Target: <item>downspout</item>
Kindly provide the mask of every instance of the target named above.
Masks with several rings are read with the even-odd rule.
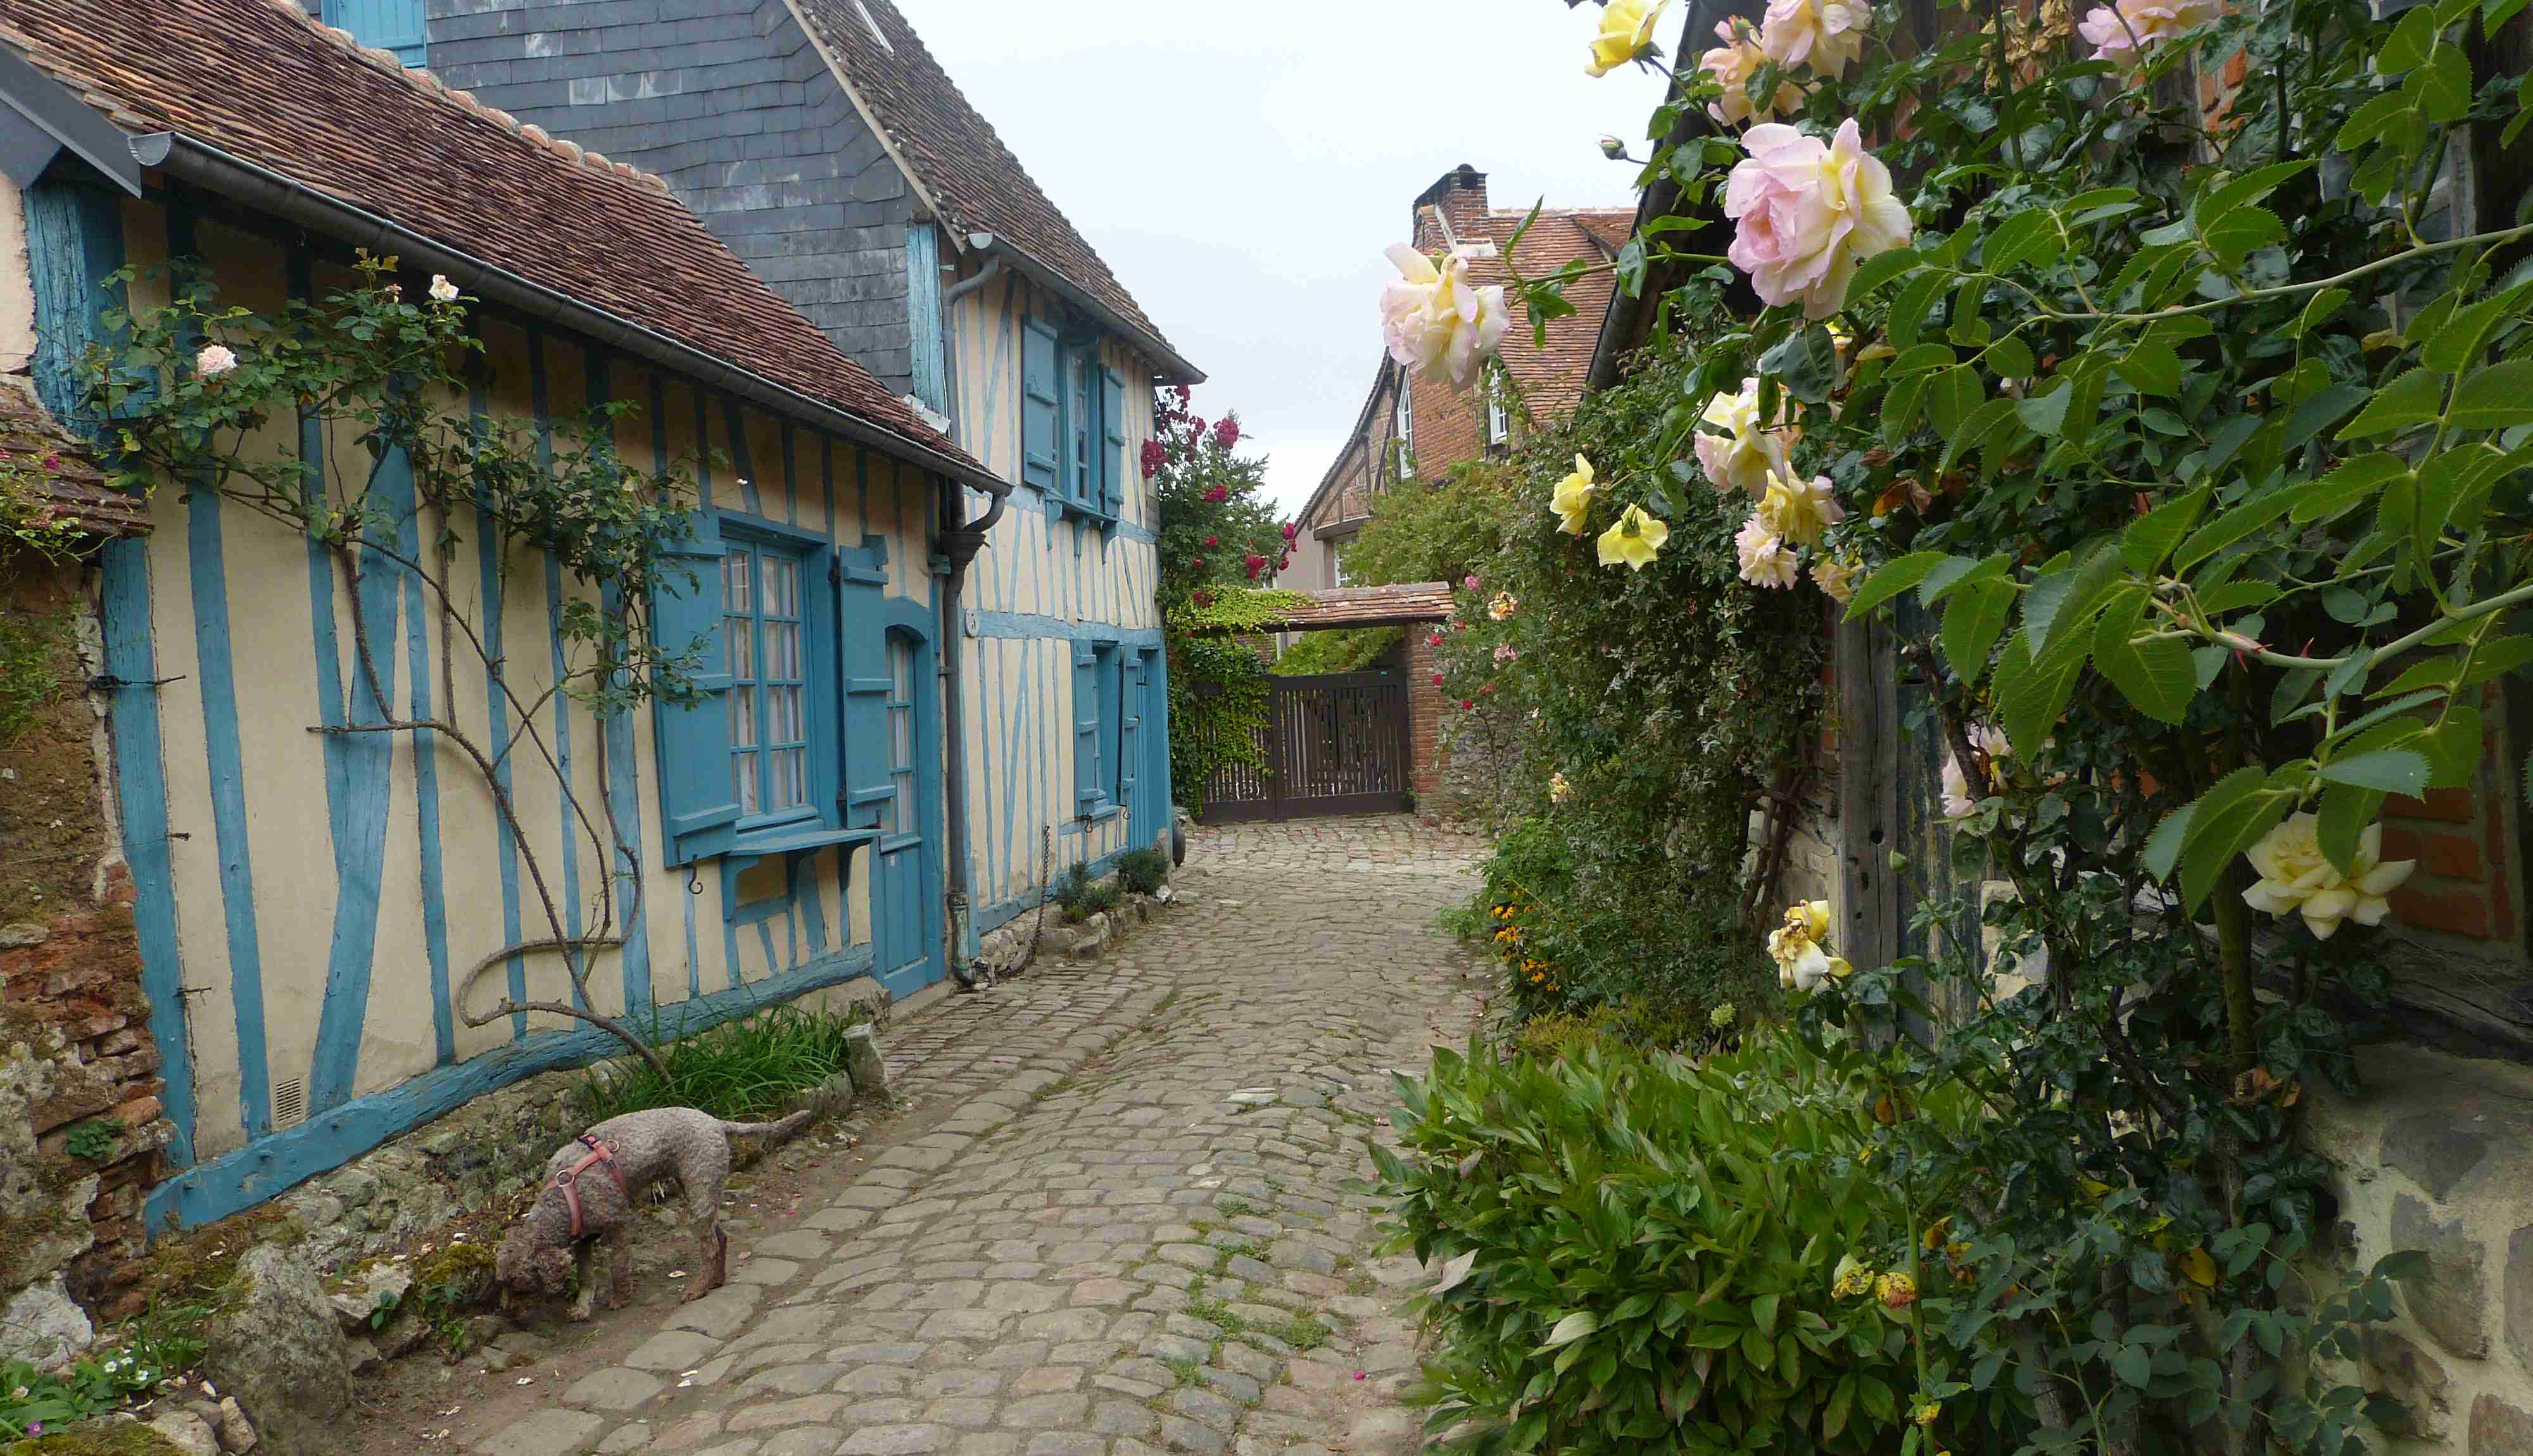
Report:
[[[953,366],[951,319],[954,305],[1002,274],[1002,260],[990,257],[977,273],[956,283],[941,293],[938,308],[939,347],[943,364],[946,411],[954,422],[959,418],[958,372]],[[955,527],[955,523],[945,518],[945,526]]]
[[[1008,493],[994,495],[984,515],[972,523],[960,523],[963,496],[953,488],[945,485],[940,512],[950,568],[942,600],[939,631],[946,756],[945,782],[945,899],[949,945],[945,961],[968,991],[983,989],[984,966],[972,950],[971,902],[969,879],[967,767],[963,708],[962,642],[965,634],[961,606],[967,570],[1005,509]],[[952,395],[945,402],[957,419],[956,371],[952,366],[950,321],[954,305],[1002,274],[1001,259],[988,259],[977,273],[953,285],[940,296],[939,317],[944,377]]]
[[[945,859],[945,893],[949,940],[947,962],[969,991],[982,990],[985,967],[972,948],[969,875],[967,768],[963,711],[962,641],[965,633],[961,605],[966,572],[1006,508],[1007,495],[994,495],[985,514],[972,523],[957,524],[963,496],[954,488],[945,486],[941,512],[945,527],[944,545],[951,564],[942,600],[940,628],[944,732],[947,739]]]

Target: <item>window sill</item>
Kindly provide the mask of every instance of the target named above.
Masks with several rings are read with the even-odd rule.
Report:
[[[1114,528],[1119,518],[1101,508],[1049,492],[1046,495],[1049,517],[1058,521],[1070,519],[1090,523],[1104,530]]]
[[[1123,806],[1115,802],[1103,800],[1077,816],[1084,822],[1099,823],[1113,819],[1123,812]]]
[[[732,858],[760,858],[772,855],[813,850],[840,844],[856,844],[878,839],[879,831],[869,828],[834,828],[812,822],[782,825],[743,833],[736,837],[727,854]]]

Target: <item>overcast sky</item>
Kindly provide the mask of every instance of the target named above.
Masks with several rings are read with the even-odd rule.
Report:
[[[898,0],[944,67],[1184,356],[1208,375],[1196,405],[1208,419],[1231,408],[1270,459],[1269,487],[1283,511],[1297,510],[1348,434],[1380,356],[1377,293],[1392,272],[1381,250],[1407,237],[1412,199],[1461,161],[1489,173],[1492,204],[1632,205],[1632,166],[1604,160],[1596,142],[1605,133],[1637,140],[1662,91],[1659,78],[1634,67],[1596,82],[1582,74],[1599,8],[1540,0]]]

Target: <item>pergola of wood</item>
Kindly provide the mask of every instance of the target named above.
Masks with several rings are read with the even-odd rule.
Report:
[[[1434,582],[1358,588],[1333,588],[1302,593],[1312,599],[1311,605],[1297,608],[1279,619],[1256,623],[1239,629],[1240,633],[1362,628],[1443,621],[1451,616],[1455,608],[1448,583]],[[1206,627],[1199,631],[1219,634],[1233,631],[1224,627]]]

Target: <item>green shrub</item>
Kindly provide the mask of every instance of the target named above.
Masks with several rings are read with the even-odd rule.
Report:
[[[1477,928],[1505,967],[1509,1004],[1519,1017],[1584,1012],[1613,1001],[1633,1000],[1639,1012],[1697,1023],[1717,1005],[1762,1006],[1772,994],[1768,964],[1738,920],[1737,881],[1718,882],[1693,864],[1606,844],[1577,844],[1587,826],[1561,811],[1517,821],[1502,838],[1484,871],[1484,888],[1460,926]]]
[[[1401,1081],[1405,1158],[1376,1151],[1404,1236],[1420,1256],[1444,1261],[1427,1316],[1443,1338],[1428,1371],[1437,1427],[1453,1427],[1449,1448],[1478,1451],[1880,1453],[1896,1450],[1918,1383],[1910,1319],[1854,1286],[1839,1292],[1842,1258],[1873,1259],[1909,1245],[1914,1221],[1892,1181],[1870,1156],[1876,1098],[1869,1083],[1781,1030],[1752,1030],[1739,1048],[1702,1063],[1595,1039],[1562,1058],[1442,1053],[1425,1082]]]
[[[1718,1002],[1702,1008],[1688,1000],[1662,1000],[1633,996],[1597,1005],[1582,1013],[1555,1012],[1533,1018],[1515,1028],[1509,1046],[1525,1054],[1557,1058],[1577,1056],[1588,1048],[1604,1046],[1630,1047],[1647,1051],[1697,1053],[1725,1043],[1738,1033],[1738,1011],[1732,1002]]]
[[[1169,879],[1172,867],[1168,855],[1152,848],[1139,848],[1120,854],[1116,866],[1116,880],[1125,892],[1147,895],[1156,892]]]
[[[670,1075],[666,1080],[637,1060],[623,1059],[587,1072],[571,1094],[575,1112],[585,1125],[631,1112],[671,1106],[694,1107],[730,1121],[750,1120],[783,1114],[800,1095],[847,1072],[847,1033],[869,1018],[860,1006],[844,1012],[810,1011],[787,1004],[659,1046]],[[656,1012],[648,1038],[657,1044],[664,1040]]]
[[[1301,635],[1291,646],[1283,650],[1268,668],[1270,673],[1280,676],[1343,673],[1372,670],[1403,641],[1403,631],[1395,627],[1313,631]]]
[[[1114,906],[1122,896],[1115,882],[1093,880],[1087,862],[1077,862],[1058,879],[1051,894],[1066,923],[1080,923]]]

